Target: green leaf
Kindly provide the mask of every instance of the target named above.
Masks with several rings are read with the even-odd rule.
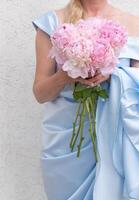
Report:
[[[87,99],[89,97],[94,96],[95,99],[97,96],[101,96],[100,97],[105,99],[109,97],[108,96],[107,90],[101,88],[103,87],[99,86],[91,87],[87,88],[87,86],[80,83],[76,83],[75,86],[73,93],[73,96],[75,100],[77,100],[82,99],[83,101]]]
[[[99,96],[105,99],[108,98],[108,94],[107,90],[103,89],[102,88],[99,92],[98,90],[98,94],[97,92],[98,96]]]
[[[92,93],[92,89],[90,88],[85,88],[87,89],[83,91],[83,97],[86,98],[90,97]]]
[[[77,100],[81,99],[83,95],[82,96],[82,92],[75,92],[74,90],[73,95],[74,99]]]
[[[86,86],[80,83],[78,83],[75,87],[75,91],[77,92],[82,91],[86,89]]]

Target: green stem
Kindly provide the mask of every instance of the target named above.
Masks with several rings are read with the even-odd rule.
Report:
[[[72,137],[70,143],[70,147],[71,149],[73,145],[73,141],[76,135],[76,131],[75,133],[76,129],[76,126],[79,115],[81,107],[81,100],[80,102],[76,113],[76,117],[74,122],[73,123],[73,130]]]
[[[81,128],[80,137],[80,141],[78,145],[78,149],[77,156],[78,158],[80,156],[80,152],[83,140],[84,140],[83,134],[84,126],[85,110],[85,101],[87,100],[83,101],[83,109],[81,115]]]
[[[81,121],[82,117],[83,107],[82,110],[80,114],[79,113],[80,118],[79,125],[77,132],[72,142],[71,149],[72,152],[74,148],[74,147],[80,132],[81,126]],[[81,104],[82,106],[82,101],[80,102]]]
[[[96,161],[97,161],[97,154],[96,147],[95,138],[93,133],[93,129],[91,117],[91,113],[89,109],[89,103],[87,99],[85,103],[87,104],[85,104],[86,106],[86,110],[88,114],[89,124],[90,124],[89,131],[90,135],[92,140],[94,153]]]
[[[93,97],[92,95],[90,99],[89,99],[91,106],[92,113],[94,125],[94,130],[93,134],[96,140],[96,98],[97,98],[95,94],[94,95]]]

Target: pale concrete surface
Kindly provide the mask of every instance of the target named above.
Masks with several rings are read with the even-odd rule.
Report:
[[[40,122],[43,115],[43,106],[37,103],[36,102],[32,94],[32,85],[35,68],[35,57],[34,44],[35,32],[33,27],[31,21],[47,10],[57,8],[62,6],[68,1],[62,0],[39,0],[41,1],[33,0],[1,0],[0,5],[0,23],[1,27],[0,32],[0,120],[0,166],[0,200],[46,200],[43,189],[39,156],[40,156],[41,138],[41,133]],[[116,5],[133,13],[138,15],[139,5],[139,0],[112,0]]]

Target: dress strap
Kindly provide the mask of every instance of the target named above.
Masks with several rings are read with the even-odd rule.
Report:
[[[52,11],[47,11],[47,12],[42,14],[36,19],[32,21],[33,27],[34,25],[34,27],[36,31],[38,27],[39,28],[49,35],[49,36],[51,35],[53,31],[56,27],[58,25],[58,21],[56,16],[54,12]]]

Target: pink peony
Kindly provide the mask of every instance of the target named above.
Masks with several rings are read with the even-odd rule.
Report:
[[[63,66],[63,70],[66,71],[67,71],[68,75],[73,78],[79,78],[77,77],[87,78],[88,76],[88,68],[85,66],[84,65],[82,66],[83,63],[76,63],[76,61],[74,60],[69,60],[65,62]],[[80,65],[80,67],[77,66]]]
[[[53,46],[50,53],[51,57],[56,59],[56,62],[61,65],[64,71],[67,71],[68,75],[74,78],[80,77],[87,78],[90,72],[93,77],[95,74],[96,70],[100,70],[103,75],[107,75],[112,73],[118,61],[118,55],[121,49],[127,41],[127,33],[124,27],[113,21],[99,18],[90,18],[87,20],[80,20],[75,24],[69,24],[65,23],[55,29],[54,33],[52,34],[51,39]]]
[[[127,41],[127,33],[125,28],[117,23],[112,21],[113,20],[106,20],[103,26],[102,25],[101,33],[101,37],[108,39],[109,39],[111,46],[116,49],[117,48],[121,48]]]

